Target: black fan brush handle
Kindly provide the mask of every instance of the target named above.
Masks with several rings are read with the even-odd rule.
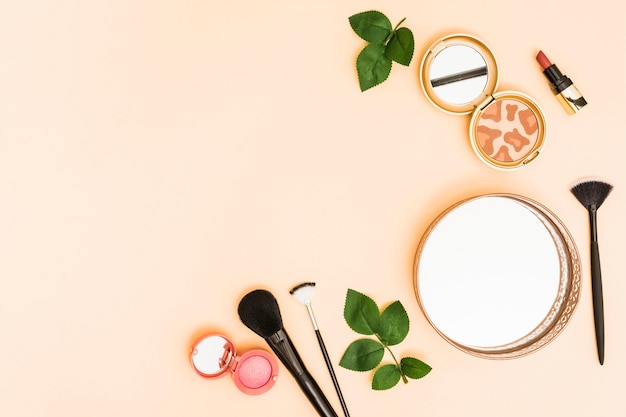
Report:
[[[597,207],[593,204],[589,210],[591,242],[590,246],[592,297],[593,302],[594,322],[596,337],[596,342],[598,354],[598,358],[601,365],[604,363],[604,321],[603,294],[601,273],[599,249],[597,234]]]
[[[328,369],[332,380],[343,410],[345,417],[349,417],[349,413],[344,399],[336,376],[333,368],[332,363],[324,343],[319,329],[315,329],[315,331],[320,347]]]

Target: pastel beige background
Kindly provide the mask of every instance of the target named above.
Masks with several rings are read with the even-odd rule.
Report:
[[[266,345],[239,321],[235,308],[248,289],[265,288],[276,294],[288,330],[309,368],[340,413],[306,310],[287,291],[301,281],[316,281],[314,309],[334,363],[355,336],[341,318],[346,289],[355,288],[383,303],[399,300],[406,306],[413,326],[398,352],[418,356],[435,368],[428,377],[381,393],[369,389],[370,376],[336,368],[352,416],[622,416],[626,359],[626,269],[624,262],[626,63],[625,2],[614,0],[588,2],[554,1],[305,1],[130,0],[86,1],[2,0],[0,10],[0,416],[40,416],[213,416],[221,414],[268,416],[317,415],[283,366],[277,385],[260,398],[241,394],[228,377],[215,381],[202,380],[190,367],[187,356],[192,340],[206,330],[225,332],[241,350]],[[491,361],[472,357],[447,344],[427,323],[413,295],[412,261],[420,237],[434,216],[456,201],[485,192],[518,193],[537,200],[559,215],[578,243],[584,270],[581,301],[571,323],[555,341],[532,356],[510,361]],[[429,104],[419,88],[417,73],[421,54],[434,39],[457,31],[482,37],[499,60],[500,88],[523,91],[537,100],[547,115],[549,132],[543,154],[530,166],[517,172],[499,172],[477,160],[466,137],[467,119],[444,114]],[[351,31],[347,17],[373,7],[382,11],[395,23],[404,18],[416,37],[416,54],[409,68],[395,65],[387,83],[361,94],[353,63],[364,43]],[[607,346],[605,366],[597,364],[593,332],[586,212],[567,190],[576,180],[597,175],[616,186],[600,212],[600,240],[605,293]],[[590,103],[580,114],[568,116],[552,95],[534,57],[540,48],[571,77]]]

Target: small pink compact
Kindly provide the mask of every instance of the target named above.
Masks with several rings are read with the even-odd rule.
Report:
[[[203,337],[193,345],[190,355],[191,363],[196,371],[203,377],[211,379],[220,378],[228,372],[232,373],[235,384],[242,392],[252,395],[262,394],[270,389],[276,382],[278,375],[278,365],[275,357],[265,350],[255,349],[248,351],[241,355],[237,355],[233,344],[227,337],[217,334],[210,334]]]

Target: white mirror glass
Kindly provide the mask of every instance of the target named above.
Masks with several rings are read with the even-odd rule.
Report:
[[[459,105],[469,103],[477,99],[484,91],[487,84],[487,64],[483,56],[475,49],[466,45],[452,45],[445,48],[434,57],[430,66],[429,79],[434,92],[441,100],[450,104]]]
[[[485,196],[462,202],[443,214],[424,237],[416,264],[416,288],[422,309],[432,324],[443,336],[460,345],[480,349],[488,349],[513,343],[529,334],[543,322],[553,308],[559,292],[561,278],[564,268],[555,235],[540,217],[540,213],[520,201],[500,196]]]
[[[205,338],[200,341],[194,346],[192,354],[192,362],[194,367],[201,373],[208,376],[216,376],[222,373],[228,366],[234,353],[232,345],[228,340],[221,336],[213,335]]]

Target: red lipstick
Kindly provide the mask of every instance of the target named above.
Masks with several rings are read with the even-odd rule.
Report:
[[[562,73],[555,64],[552,64],[545,54],[540,50],[536,57],[536,60],[543,69],[543,73],[549,81],[553,92],[569,114],[574,114],[577,112],[587,104],[587,102],[579,91],[574,85],[571,79]]]

